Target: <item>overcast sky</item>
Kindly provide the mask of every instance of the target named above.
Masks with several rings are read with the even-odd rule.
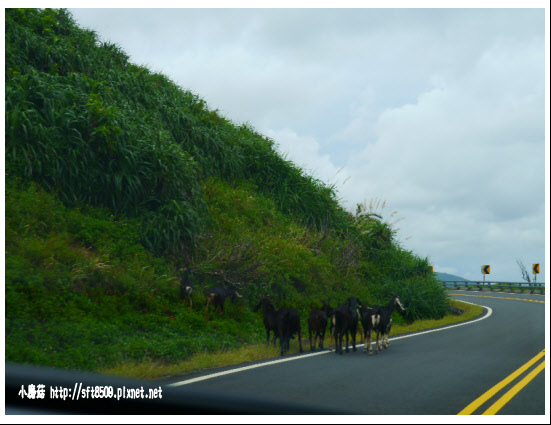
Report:
[[[523,281],[516,260],[521,260],[531,272],[533,262],[542,264],[538,281],[545,281],[546,166],[545,75],[545,9],[70,9],[79,25],[96,31],[102,40],[115,42],[129,55],[132,62],[164,74],[181,87],[195,93],[235,124],[247,123],[276,142],[281,153],[319,179],[336,186],[343,207],[353,212],[358,203],[375,200],[375,210],[398,229],[397,238],[403,247],[429,259],[435,270],[481,281],[481,265],[491,264],[491,274],[485,279]]]

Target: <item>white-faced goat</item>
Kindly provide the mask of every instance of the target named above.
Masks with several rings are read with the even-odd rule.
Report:
[[[190,278],[190,267],[187,267],[183,277],[180,280],[180,292],[182,300],[189,299],[190,305],[191,309],[193,305],[193,299],[192,301],[193,293],[193,284]]]
[[[390,293],[392,297],[387,306],[371,306],[370,308],[374,310],[380,317],[378,325],[374,327],[374,330],[377,334],[376,345],[376,353],[382,350],[382,346],[389,349],[389,334],[391,329],[392,321],[391,315],[398,307],[401,312],[406,312],[398,296],[394,293]],[[380,343],[379,338],[382,334],[382,344]]]
[[[365,344],[364,351],[369,353],[369,355],[373,355],[372,346],[372,333],[375,327],[379,325],[380,318],[380,314],[378,313],[378,309],[376,310],[371,307],[361,306],[359,310],[359,315],[363,330],[363,335]]]
[[[319,348],[323,350],[323,344],[326,331],[327,327],[327,320],[332,314],[333,310],[328,303],[323,302],[321,309],[315,309],[311,310],[308,320],[308,327],[310,346],[311,350],[315,350],[316,342],[317,338],[319,338]],[[312,341],[312,335],[314,335],[314,339]]]
[[[290,308],[288,309],[280,309],[278,313],[278,330],[280,341],[280,354],[283,356],[285,352],[289,350],[289,342],[294,334],[298,334],[298,339],[301,354],[303,351],[301,340],[301,331],[300,316],[298,310],[294,308]]]
[[[336,354],[343,354],[343,350],[342,345],[344,336],[346,339],[345,351],[349,353],[348,343],[350,334],[352,341],[353,351],[356,351],[356,335],[359,317],[358,310],[362,303],[355,297],[349,297],[344,305],[342,305],[334,309],[332,317],[332,335],[335,339],[335,350]]]
[[[224,310],[224,304],[227,297],[231,298],[232,302],[235,302],[236,298],[242,296],[232,289],[227,289],[219,287],[209,288],[205,293],[205,296],[207,300],[206,307],[206,317],[208,321],[208,308],[211,303],[215,312],[217,308],[220,308],[220,316]]]
[[[263,319],[264,325],[266,329],[267,335],[267,342],[269,345],[270,339],[270,332],[273,331],[273,343],[275,347],[276,339],[278,336],[278,312],[270,300],[264,297],[254,309],[253,312],[257,312],[262,306],[263,314]]]

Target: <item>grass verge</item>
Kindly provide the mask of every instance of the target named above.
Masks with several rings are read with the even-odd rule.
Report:
[[[203,353],[197,354],[186,360],[171,364],[164,362],[155,361],[145,358],[140,362],[126,362],[117,366],[98,370],[99,373],[146,379],[162,379],[207,369],[229,366],[249,362],[279,357],[279,347],[268,346],[264,344],[243,345],[239,348],[215,353]],[[450,300],[450,306],[464,311],[461,315],[450,314],[439,320],[420,320],[408,325],[397,325],[392,327],[391,336],[420,331],[454,324],[474,319],[482,314],[483,310],[481,306]],[[297,354],[299,350],[298,340],[291,341],[289,354]],[[302,340],[303,350],[309,352],[309,342],[304,331]],[[330,339],[327,332],[323,347],[329,347]]]
[[[418,320],[411,324],[393,326],[391,332],[391,336],[408,333],[421,331],[436,328],[466,321],[473,319],[481,315],[484,309],[478,305],[470,304],[455,300],[451,300],[450,304],[452,308],[463,310],[462,315],[456,315],[450,314],[441,319],[437,320],[425,319],[427,320]]]

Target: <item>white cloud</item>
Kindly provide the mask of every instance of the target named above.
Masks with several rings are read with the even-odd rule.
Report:
[[[299,136],[292,130],[287,128],[278,131],[272,130],[267,130],[262,133],[277,142],[279,152],[287,157],[291,158],[294,163],[305,170],[309,174],[329,184],[336,182],[337,176],[339,169],[332,162],[329,154],[322,154],[320,151],[320,145],[315,138],[307,136]]]
[[[405,246],[444,264],[457,261],[463,256],[480,258],[502,252],[504,258],[495,261],[510,263],[512,258],[537,247],[541,252],[544,242],[543,226],[544,184],[544,97],[542,73],[544,65],[541,40],[539,46],[534,43],[509,45],[499,40],[483,52],[467,72],[458,79],[431,77],[439,86],[420,94],[416,102],[386,109],[380,112],[374,125],[375,134],[360,154],[352,157],[346,165],[352,179],[343,196],[352,204],[360,192],[363,199],[382,198],[405,216],[399,235]],[[369,102],[364,106],[357,106],[349,124],[337,137],[355,137],[363,137],[362,117],[371,106]],[[514,273],[517,265],[513,263],[502,276]],[[523,242],[530,239],[531,247]]]

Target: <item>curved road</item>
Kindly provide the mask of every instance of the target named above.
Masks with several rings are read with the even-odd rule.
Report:
[[[451,291],[451,298],[486,306],[484,318],[458,326],[390,338],[390,348],[377,355],[367,356],[362,349],[340,356],[327,352],[318,352],[314,355],[287,356],[280,361],[266,362],[187,375],[164,384],[176,387],[185,386],[187,390],[197,389],[305,406],[355,414],[390,414],[399,415],[446,414],[494,414],[545,415],[545,370],[543,365],[545,358],[545,298],[540,295],[533,295],[481,292]]]

